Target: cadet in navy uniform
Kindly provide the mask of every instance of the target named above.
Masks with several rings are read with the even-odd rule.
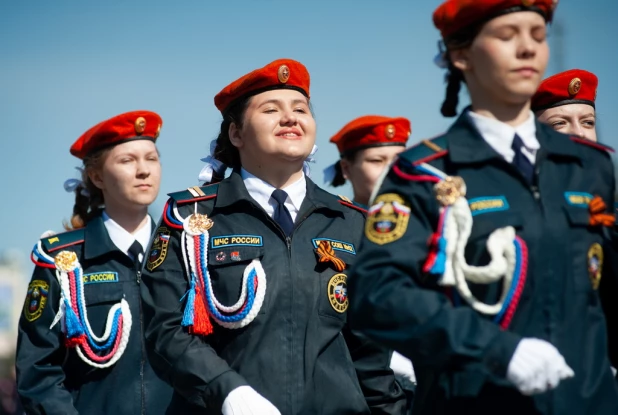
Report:
[[[596,113],[595,103],[597,94],[598,82],[597,76],[590,72],[578,69],[574,69],[556,74],[544,80],[535,94],[532,98],[531,107],[541,122],[548,124],[557,131],[597,142],[596,125]]]
[[[82,180],[68,179],[64,189],[75,192],[76,201],[68,232],[45,237],[35,247],[31,257],[36,265],[28,290],[20,322],[16,361],[18,392],[27,414],[163,414],[172,397],[172,389],[156,376],[148,362],[144,348],[140,294],[141,262],[155,224],[146,211],[158,194],[161,170],[158,152],[155,144],[162,122],[158,114],[147,111],[136,111],[122,114],[97,124],[81,136],[71,147],[71,153],[83,161]]]
[[[175,388],[173,413],[225,414],[401,414],[406,401],[388,366],[389,353],[352,334],[346,324],[348,268],[355,262],[364,222],[364,210],[348,200],[337,198],[317,187],[303,172],[303,164],[315,145],[316,125],[309,104],[309,73],[301,63],[283,58],[247,74],[223,89],[215,98],[215,104],[224,117],[213,154],[207,158],[210,176],[202,174],[202,180],[218,183],[171,194],[160,226],[156,232],[146,266],[142,295],[145,306],[147,347],[155,370]],[[230,176],[219,182],[227,166],[234,168]]]
[[[367,115],[356,118],[348,123],[329,140],[336,145],[341,158],[333,165],[325,169],[325,182],[334,187],[342,186],[349,179],[353,190],[353,199],[356,203],[367,206],[371,195],[376,189],[376,184],[385,173],[397,155],[404,150],[407,141],[411,133],[411,124],[408,119],[401,117],[390,117],[371,115]],[[390,365],[394,372],[398,381],[403,388],[407,395],[408,411],[410,411],[416,382],[412,363],[407,359],[397,352],[393,352]]]
[[[412,359],[418,380],[414,408],[416,414],[585,414],[606,415],[618,413],[618,388],[613,380],[607,350],[607,334],[598,291],[601,279],[615,279],[617,275],[603,272],[605,243],[614,219],[608,208],[613,202],[614,174],[607,148],[588,140],[563,135],[536,121],[529,103],[538,86],[549,58],[545,24],[551,20],[554,6],[552,0],[448,0],[435,11],[434,20],[446,43],[445,59],[450,73],[443,115],[455,115],[460,82],[465,79],[472,103],[446,133],[403,152],[388,173],[369,209],[363,246],[349,280],[351,327]]]
[[[356,118],[348,123],[329,140],[336,145],[341,158],[333,165],[325,169],[325,182],[334,187],[343,186],[348,179],[353,189],[353,200],[361,205],[368,206],[370,197],[381,175],[399,153],[404,150],[411,131],[411,124],[408,119],[401,117],[390,117],[371,115],[367,115]]]

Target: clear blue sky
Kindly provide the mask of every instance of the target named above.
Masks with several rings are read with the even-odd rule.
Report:
[[[433,65],[438,36],[430,17],[439,0],[315,0],[302,2],[273,0],[93,1],[44,0],[16,1],[0,1],[0,188],[4,197],[0,228],[4,236],[0,241],[0,251],[15,247],[26,255],[41,233],[47,229],[62,230],[62,221],[69,218],[74,198],[62,189],[63,180],[74,175],[79,162],[68,153],[72,142],[93,124],[119,113],[136,109],[151,109],[161,114],[165,123],[158,143],[164,166],[162,191],[152,210],[158,216],[167,193],[197,184],[197,176],[210,141],[216,136],[221,119],[212,101],[215,94],[232,80],[277,58],[286,57],[304,62],[311,74],[311,93],[318,124],[318,162],[313,167],[315,181],[322,185],[322,169],[336,160],[337,152],[327,139],[354,117],[371,113],[407,117],[412,121],[411,144],[444,131],[451,121],[440,117],[439,108],[444,95],[443,72]],[[564,30],[561,56],[554,56],[547,75],[575,67],[591,70],[600,77],[597,105],[601,140],[612,146],[618,145],[610,115],[618,113],[615,50],[618,37],[618,1],[614,0],[560,1],[556,17]],[[555,52],[559,50],[554,37],[550,40]],[[350,195],[349,187],[334,192]]]

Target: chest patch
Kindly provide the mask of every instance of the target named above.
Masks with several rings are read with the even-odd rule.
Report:
[[[263,240],[262,236],[256,235],[227,235],[223,236],[215,236],[211,237],[211,248],[220,248],[238,246],[248,246],[259,247],[263,246]]]
[[[347,292],[347,277],[344,273],[340,273],[333,275],[329,281],[328,286],[328,295],[329,301],[334,310],[339,313],[343,313],[347,310],[349,303]]]
[[[356,252],[354,244],[342,241],[326,238],[313,238],[312,243],[315,250],[319,247],[321,241],[325,241],[329,242],[333,250],[338,251],[344,252],[349,254],[356,255]]]
[[[565,192],[564,195],[566,200],[569,205],[578,207],[587,208],[593,198],[592,194],[584,192]]]
[[[118,282],[118,273],[110,271],[104,271],[100,272],[84,274],[82,277],[84,284],[101,283],[111,283]]]
[[[594,290],[598,289],[600,284],[602,272],[603,262],[603,250],[600,244],[595,243],[590,246],[587,256],[588,258],[588,271],[592,286]]]
[[[47,282],[40,280],[33,280],[28,287],[27,294],[24,305],[24,316],[28,322],[32,322],[38,319],[42,314],[47,302],[49,289],[49,285]]]
[[[488,197],[481,197],[475,198],[468,200],[468,202],[472,216],[480,214],[485,213],[508,210],[510,207],[505,197],[503,196],[492,196]]]

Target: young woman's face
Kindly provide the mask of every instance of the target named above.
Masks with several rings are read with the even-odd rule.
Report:
[[[452,63],[464,72],[472,96],[491,96],[493,100],[501,101],[507,104],[522,104],[529,100],[535,93],[541,81],[548,62],[549,50],[546,38],[546,23],[543,17],[535,12],[526,11],[507,14],[493,19],[486,23],[468,48],[451,52]]]
[[[595,110],[592,106],[585,104],[568,104],[536,112],[538,119],[542,122],[550,125],[553,129],[562,133],[577,136],[597,142]]]
[[[102,190],[106,206],[111,205],[134,211],[148,206],[154,201],[158,194],[161,177],[161,166],[158,152],[154,143],[148,140],[136,140],[120,144],[112,147],[106,156],[100,169],[89,173],[90,178],[95,185]]]
[[[344,158],[341,161],[342,172],[345,178],[351,182],[353,188],[355,201],[360,203],[367,204],[378,179],[383,171],[400,152],[404,150],[405,146],[384,146],[368,148],[358,151],[355,156],[353,162]]]
[[[316,134],[316,123],[311,113],[308,98],[298,91],[287,89],[267,91],[256,95],[250,99],[243,119],[242,127],[238,128],[235,124],[231,125],[229,132],[230,139],[233,145],[238,148],[243,164],[250,163],[259,165],[263,168],[276,163],[302,163],[310,153],[315,142]]]

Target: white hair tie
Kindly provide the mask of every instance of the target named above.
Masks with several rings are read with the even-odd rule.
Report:
[[[306,176],[310,177],[311,175],[311,170],[309,164],[310,163],[315,163],[316,159],[313,157],[317,151],[318,150],[318,146],[314,144],[312,149],[309,155],[305,160],[303,163],[303,171]]]
[[[83,196],[88,197],[90,196],[90,194],[86,187],[84,183],[81,179],[70,178],[64,181],[63,186],[66,192],[70,193],[74,192],[81,186],[80,194]],[[83,175],[83,169],[79,167],[75,168]]]
[[[214,174],[221,176],[224,174],[227,167],[224,163],[214,157],[215,148],[217,143],[216,140],[212,140],[210,144],[210,155],[207,156],[201,159],[205,164],[201,170],[198,176],[198,180],[201,182],[210,183]]]

